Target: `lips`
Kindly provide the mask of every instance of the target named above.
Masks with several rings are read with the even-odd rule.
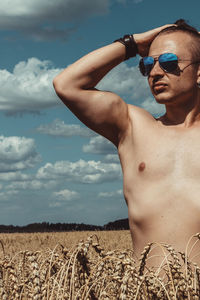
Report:
[[[153,90],[156,92],[160,92],[164,90],[166,88],[167,84],[163,82],[158,82],[154,84],[153,85]]]

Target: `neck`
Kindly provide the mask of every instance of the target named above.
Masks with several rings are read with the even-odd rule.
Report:
[[[200,92],[198,91],[196,95],[191,99],[184,103],[179,103],[175,105],[166,105],[166,113],[162,118],[162,120],[163,124],[168,125],[180,125],[184,127],[190,127],[196,123],[199,122],[200,124]]]

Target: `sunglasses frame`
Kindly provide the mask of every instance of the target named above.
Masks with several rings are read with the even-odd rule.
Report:
[[[147,56],[140,59],[139,66],[140,71],[143,76],[149,76],[151,71],[152,70],[154,66],[157,61],[159,62],[159,67],[160,65],[161,69],[167,73],[172,73],[176,71],[178,67],[178,63],[181,61],[190,61],[192,60],[187,60],[179,59],[177,55],[173,53],[164,53],[158,56],[152,57],[154,56]],[[170,62],[175,63],[176,61],[176,67],[171,70],[166,69],[162,64],[163,63],[168,63],[166,62]],[[146,58],[151,58],[153,59],[153,63],[151,64],[149,64],[149,68],[151,68],[147,71],[145,68],[144,59],[148,59]],[[175,58],[177,59],[171,60],[169,59],[165,61],[160,61],[164,55],[173,55],[174,59]],[[198,63],[199,62],[194,62],[190,64]],[[184,70],[180,70],[178,71],[182,71]],[[147,67],[148,64],[146,64]]]

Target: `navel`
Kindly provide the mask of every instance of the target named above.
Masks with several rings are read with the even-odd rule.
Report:
[[[140,172],[144,171],[145,167],[145,163],[143,162],[141,162],[138,167],[138,169]]]

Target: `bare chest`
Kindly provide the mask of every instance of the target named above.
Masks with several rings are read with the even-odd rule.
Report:
[[[200,130],[174,130],[170,129],[168,130],[159,129],[155,130],[148,130],[134,137],[134,142],[130,144],[126,151],[125,160],[122,159],[122,164],[124,163],[123,169],[126,174],[126,170],[130,176],[130,172],[137,177],[141,177],[144,179],[159,179],[170,176],[176,178],[200,180]]]
[[[200,197],[200,129],[195,128],[186,130],[186,129],[165,128],[157,126],[146,126],[134,132],[134,135],[129,136],[120,150],[120,156],[124,178],[124,192],[125,198],[128,204],[130,228],[132,229],[135,247],[139,249],[150,241],[155,240],[159,241],[163,240],[171,244],[177,245],[181,249],[185,247],[185,241],[193,234],[199,231]],[[176,235],[174,235],[174,228],[176,228]]]

